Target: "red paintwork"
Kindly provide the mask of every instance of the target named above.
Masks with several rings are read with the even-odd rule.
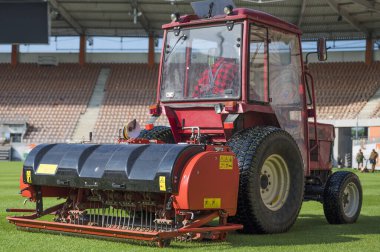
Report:
[[[206,101],[188,101],[160,102],[160,85],[162,73],[160,68],[157,98],[157,102],[162,108],[163,114],[167,116],[176,142],[186,142],[191,134],[190,130],[182,130],[182,123],[184,118],[186,126],[193,126],[200,127],[200,132],[209,136],[214,143],[225,143],[232,136],[235,131],[250,127],[264,125],[279,126],[277,119],[270,105],[271,100],[266,88],[265,99],[269,102],[266,104],[255,104],[248,101],[249,72],[249,67],[247,63],[249,62],[249,24],[254,23],[263,25],[269,28],[280,30],[290,33],[297,34],[300,42],[301,30],[294,25],[270,15],[259,11],[241,8],[233,10],[233,14],[228,16],[222,15],[207,19],[197,17],[193,15],[189,16],[182,16],[180,21],[163,25],[164,33],[164,39],[166,38],[167,30],[177,27],[185,27],[189,28],[219,24],[229,21],[239,22],[243,23],[242,46],[242,60],[241,97],[232,101],[236,103],[236,112],[228,109],[224,109],[221,114],[216,114],[213,107],[216,104],[227,104],[231,101],[222,100]],[[315,148],[320,148],[321,141],[316,141],[316,146],[309,146],[309,127],[317,127],[315,112],[313,118],[313,124],[308,124],[308,112],[306,102],[306,92],[304,80],[309,73],[304,68],[302,54],[300,54],[302,65],[302,82],[299,86],[299,92],[303,96],[304,104],[304,108],[301,114],[304,119],[304,132],[305,144],[304,151],[307,155],[305,162],[305,175],[310,174],[311,169],[319,169],[315,167],[311,168],[310,152]],[[236,113],[242,114],[242,121],[240,127],[233,130],[224,127],[224,121],[229,113]],[[321,157],[320,168],[325,169],[329,165],[328,158],[324,152],[320,152]],[[268,85],[268,67],[266,63],[264,67],[264,85]],[[315,94],[312,82],[312,90],[311,91],[314,102],[315,100]],[[316,130],[314,138],[318,138]],[[264,53],[268,53],[266,47]],[[315,104],[313,110],[315,111]]]
[[[318,138],[317,144],[316,146],[318,155],[318,161],[312,161],[310,166],[310,170],[331,170],[332,166],[330,159],[331,155],[331,147],[335,137],[334,133],[334,129],[332,125],[319,123],[316,124],[317,132],[316,134],[315,131],[314,124],[309,122],[310,127],[309,128],[310,141],[315,141],[315,137],[317,134]]]
[[[242,229],[244,225],[236,224],[227,224],[223,226],[188,228],[184,227],[175,231],[164,231],[156,232],[146,231],[130,230],[110,228],[105,228],[93,226],[79,225],[47,221],[35,220],[35,216],[17,216],[13,217],[7,217],[7,220],[11,223],[15,224],[16,226],[30,228],[41,230],[45,230],[61,232],[82,235],[92,235],[102,237],[106,237],[122,239],[127,239],[149,241],[158,241],[161,239],[168,239],[173,238],[185,233],[194,233],[198,234],[207,233],[213,233],[218,234],[222,232],[232,231]],[[219,236],[215,236],[216,240]]]
[[[6,212],[13,212],[20,213],[31,212],[35,212],[35,209],[24,209],[20,208],[22,209],[13,208],[10,208],[6,209]]]
[[[246,20],[243,23],[243,31],[242,46],[243,44],[242,53],[242,77],[241,79],[242,83],[242,87],[241,91],[242,95],[241,99],[243,104],[246,104],[248,101],[248,93],[249,81],[247,80],[249,75],[248,76],[249,71],[248,69],[247,62],[249,62],[249,24],[248,26],[249,22],[250,21]]]
[[[239,171],[236,157],[230,152],[212,152],[206,151],[196,155],[186,166],[181,176],[180,185],[178,195],[174,196],[173,206],[177,209],[202,210],[208,210],[208,208],[204,208],[204,198],[221,198],[221,209],[225,210],[231,216],[235,215],[236,210],[239,180]],[[229,156],[233,159],[233,165],[232,169],[219,169],[220,155]]]
[[[41,189],[43,197],[65,197],[69,194],[69,189],[65,188],[57,187],[41,187]],[[28,184],[24,183],[23,179],[23,175],[21,174],[19,182],[20,182],[20,191],[22,196],[29,199],[31,201],[35,201],[36,192],[33,186],[33,185]]]
[[[198,126],[203,129],[209,129],[222,128],[222,115],[220,114],[216,114],[214,108],[212,107],[210,108],[192,108],[190,109],[186,108],[182,109],[178,108],[179,109],[175,109],[176,116],[178,121],[179,122],[177,126],[183,128],[181,127],[188,126],[194,126],[194,125]],[[185,125],[181,125],[184,119]]]
[[[230,129],[231,131],[234,127],[234,124],[231,122],[224,122],[224,124],[223,125],[225,130]]]
[[[21,194],[24,197],[31,199],[33,198],[35,193],[32,186],[28,184],[24,183],[23,178],[23,172],[22,172],[19,180],[20,186],[19,185]]]
[[[208,237],[215,239],[225,239],[226,232],[242,229],[244,225],[236,224],[231,224],[225,223],[226,221],[227,215],[218,211],[213,211],[209,214],[200,217],[192,222],[192,223],[177,230],[169,231],[145,231],[111,228],[107,228],[85,225],[78,225],[65,223],[37,220],[36,219],[44,215],[51,214],[61,208],[64,204],[60,204],[43,211],[42,215],[32,214],[33,215],[7,217],[8,221],[20,227],[31,228],[39,230],[47,230],[82,235],[91,235],[103,237],[151,241],[155,241],[157,242],[163,239],[168,239],[173,238],[185,233],[189,233],[196,234],[196,237],[202,238],[206,232]],[[202,227],[206,224],[218,217],[225,220],[220,222],[219,226],[209,227]]]
[[[281,29],[286,30],[290,32],[298,34],[302,34],[301,30],[296,26],[292,24],[278,18],[267,13],[256,10],[249,9],[243,8],[237,8],[233,10],[232,15],[222,15],[211,18],[212,19],[197,18],[193,15],[191,15],[191,18],[182,17],[182,22],[173,22],[168,24],[164,24],[162,27],[163,29],[167,29],[176,27],[181,26],[181,27],[188,26],[211,24],[219,22],[242,20],[250,19],[250,20],[261,23]]]

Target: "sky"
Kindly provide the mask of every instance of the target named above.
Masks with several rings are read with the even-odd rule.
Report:
[[[148,52],[148,38],[140,37],[135,38],[127,37],[93,37],[87,40],[87,53],[122,52]],[[75,53],[79,51],[79,37],[50,37],[50,41],[48,45],[20,45],[20,53],[52,52],[53,53]],[[343,41],[327,41],[327,47],[331,47],[330,51],[365,51],[365,40],[345,40]],[[307,52],[316,50],[316,41],[306,42],[302,42],[303,51]],[[0,45],[0,53],[11,52],[11,45]],[[156,52],[161,52],[162,43],[162,39],[158,39],[155,49]],[[374,50],[378,49],[376,44]]]
[[[87,53],[96,52],[148,52],[148,38],[142,37],[130,38],[132,37],[92,37],[87,40]],[[79,37],[50,37],[48,45],[20,45],[20,52],[23,53],[45,52],[64,53],[74,53],[79,51]],[[0,52],[11,52],[11,45],[0,45]],[[158,39],[158,44],[155,48],[156,52],[161,52],[161,40],[163,39]]]

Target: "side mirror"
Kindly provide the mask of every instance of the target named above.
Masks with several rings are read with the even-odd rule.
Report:
[[[317,46],[318,60],[321,61],[326,61],[327,59],[327,54],[326,39],[324,38],[319,38],[317,42]]]

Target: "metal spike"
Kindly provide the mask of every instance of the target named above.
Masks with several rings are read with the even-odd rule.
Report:
[[[129,224],[130,226],[130,221],[131,209],[130,211],[131,207],[128,207],[128,221],[127,226],[128,230],[130,227]]]
[[[92,218],[92,223],[91,221],[92,225],[95,221],[95,209],[93,204],[91,208]]]
[[[152,211],[150,211],[149,225],[149,230],[152,231]]]
[[[91,222],[91,218],[92,220],[91,215],[91,200],[89,203],[89,210],[88,208],[89,212],[89,225]]]
[[[142,230],[143,224],[143,207],[141,204],[141,210],[140,223],[141,230]]]
[[[120,219],[119,216],[120,209],[118,208],[117,207],[116,215],[116,219],[115,228],[119,227],[118,226],[118,223]]]
[[[109,205],[106,209],[106,227],[108,227],[109,219],[109,215],[110,207]]]
[[[95,221],[97,226],[98,226],[99,220],[99,204],[96,204],[96,208],[94,209],[95,215]]]
[[[96,207],[95,211],[96,213],[96,224],[98,227],[99,219],[99,204],[97,204]]]
[[[122,208],[120,208],[120,216],[118,226],[118,228],[121,228],[122,212]]]
[[[116,213],[115,218],[116,216],[115,220],[115,224],[114,228],[117,228],[118,222],[118,218],[119,210],[120,209],[116,208]]]
[[[135,217],[136,211],[136,207],[134,207],[134,210],[132,224],[132,230],[134,227]]]
[[[107,217],[107,225],[105,226],[109,227],[110,225],[110,219],[111,215],[110,217],[111,213],[111,206],[108,206]]]
[[[123,208],[124,212],[123,226],[122,227],[124,230],[126,218],[126,208]]]
[[[98,204],[98,218],[97,225],[100,226],[101,226],[101,207],[99,203]]]
[[[105,215],[105,207],[103,203],[102,208],[102,225],[100,226],[104,227]]]
[[[146,205],[146,209],[145,222],[146,222],[145,227],[147,230],[148,224],[148,208]]]
[[[109,209],[109,223],[108,224],[110,228],[112,224],[112,214],[111,207],[113,206],[110,206]]]
[[[115,209],[116,208],[112,207],[112,214],[111,225],[113,228],[114,223],[113,225],[115,218]]]
[[[156,221],[155,223],[155,231],[159,230],[158,229],[158,226]],[[155,216],[157,219],[157,211],[156,213],[157,210],[155,206]]]
[[[96,217],[92,215],[94,215],[93,209],[93,207],[90,201],[90,215],[91,217],[90,222],[93,223],[94,221],[94,217]]]

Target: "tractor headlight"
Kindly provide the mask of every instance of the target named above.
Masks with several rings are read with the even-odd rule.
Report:
[[[180,18],[180,17],[179,13],[173,13],[172,12],[171,17],[172,22],[178,22]]]
[[[233,6],[231,5],[226,5],[228,6],[224,7],[224,12],[226,15],[230,15],[231,14],[233,10]]]

